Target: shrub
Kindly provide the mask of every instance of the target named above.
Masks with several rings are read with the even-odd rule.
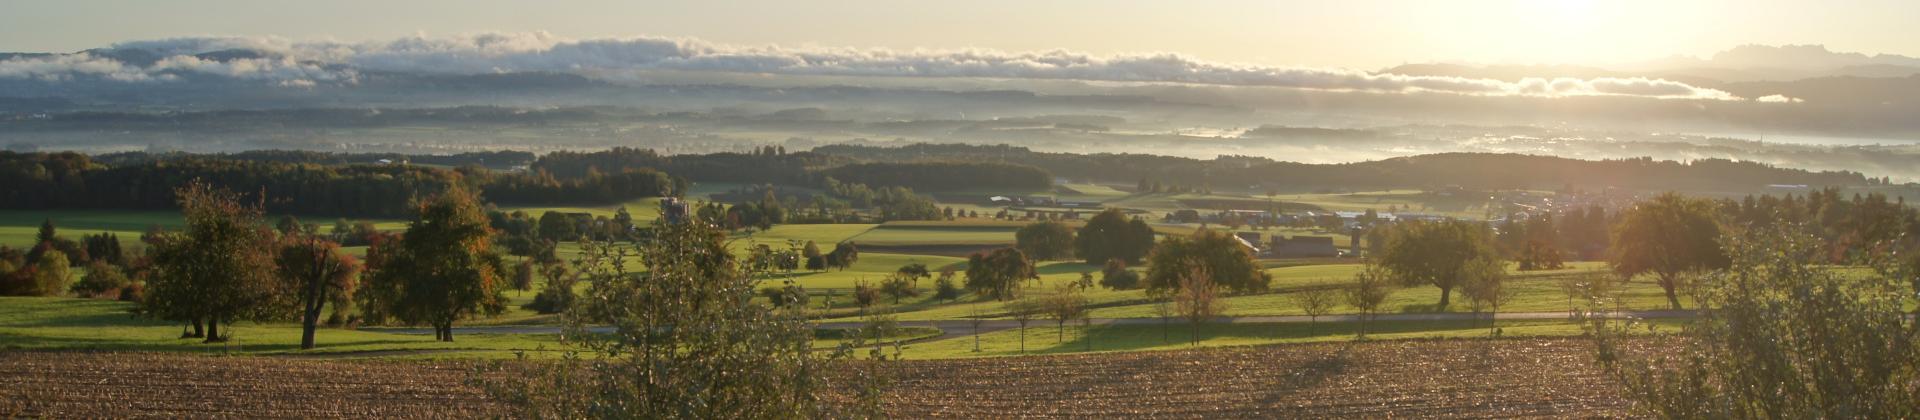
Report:
[[[108,263],[104,260],[95,260],[88,264],[87,272],[79,281],[73,285],[72,291],[78,296],[111,299],[118,299],[122,289],[127,287],[131,283],[123,270],[118,266]]]
[[[802,309],[809,302],[809,297],[803,288],[789,280],[782,286],[761,288],[760,293],[768,299],[771,305],[777,308],[790,306]]]
[[[936,280],[935,285],[935,291],[933,298],[939,300],[946,300],[950,301],[956,299],[962,294],[962,290],[956,284],[951,275],[943,276]]]
[[[857,304],[863,308],[870,306],[877,301],[880,293],[879,288],[873,287],[864,281],[860,281],[855,285],[853,293]]]
[[[1912,322],[1902,310],[1916,291],[1900,284],[1915,274],[1908,270],[1883,268],[1881,275],[1857,275],[1807,262],[1820,260],[1820,239],[1802,233],[1804,226],[1778,226],[1721,239],[1730,265],[1701,277],[1694,296],[1700,314],[1668,346],[1642,347],[1623,335],[1644,326],[1607,318],[1593,318],[1588,330],[1595,342],[1599,361],[1647,415],[1664,418],[1914,418],[1920,415],[1920,345],[1916,345]]]
[[[37,296],[57,296],[65,294],[70,287],[71,275],[70,263],[65,253],[55,250],[47,250],[37,261],[34,266],[33,283],[29,294]]]
[[[1109,259],[1102,270],[1102,276],[1099,282],[1100,286],[1113,290],[1132,290],[1140,287],[1140,277],[1139,273],[1128,269],[1124,261],[1117,259]]]
[[[916,297],[920,295],[920,291],[913,286],[911,278],[906,275],[896,274],[883,281],[880,288],[881,292],[892,298],[894,304],[898,304],[902,298],[911,297]]]
[[[523,309],[529,309],[541,314],[552,314],[564,312],[571,308],[577,299],[574,291],[575,277],[567,273],[565,268],[556,264],[548,266],[543,272],[547,277],[546,284],[530,303],[523,305]]]

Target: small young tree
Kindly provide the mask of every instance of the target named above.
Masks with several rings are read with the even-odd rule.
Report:
[[[1333,307],[1339,298],[1337,290],[1329,288],[1315,288],[1292,293],[1289,297],[1302,311],[1310,317],[1310,329],[1317,326],[1317,317],[1327,314]]]
[[[1589,299],[1586,295],[1587,286],[1586,282],[1590,279],[1592,273],[1582,273],[1578,274],[1564,275],[1555,277],[1555,284],[1566,298],[1569,313],[1567,315],[1571,318],[1577,315],[1577,307],[1575,304],[1575,299]]]
[[[877,301],[880,293],[878,288],[872,286],[864,280],[860,280],[855,285],[853,292],[853,296],[863,315],[869,307]]]
[[[1161,320],[1162,340],[1163,344],[1169,342],[1170,321],[1176,313],[1173,306],[1171,297],[1154,297],[1152,307],[1155,316]]]
[[[1043,309],[1047,317],[1056,321],[1057,326],[1056,343],[1064,342],[1064,323],[1086,316],[1087,298],[1079,292],[1078,288],[1067,285],[1061,285],[1054,294],[1042,299]]]
[[[1041,303],[1030,298],[1024,298],[1005,303],[1004,308],[1008,313],[1019,325],[1019,340],[1020,344],[1019,351],[1025,354],[1025,337],[1028,324],[1043,310]]]
[[[1488,317],[1490,337],[1496,335],[1499,306],[1510,300],[1516,290],[1507,285],[1505,268],[1500,261],[1489,258],[1483,258],[1471,261],[1461,267],[1462,272],[1459,274],[1463,295],[1469,299],[1476,313],[1483,307],[1492,309]]]
[[[919,289],[915,288],[910,278],[915,278],[899,273],[897,273],[884,279],[880,287],[880,292],[892,298],[893,304],[898,305],[903,297],[916,297],[920,295]]]
[[[1359,316],[1361,326],[1357,334],[1358,338],[1364,339],[1375,314],[1391,292],[1392,273],[1385,268],[1372,264],[1367,264],[1354,278],[1354,283],[1346,289],[1345,298],[1346,303],[1360,311]]]
[[[1180,285],[1175,293],[1174,300],[1179,312],[1192,326],[1192,345],[1198,346],[1201,326],[1225,311],[1225,302],[1219,301],[1220,293],[1219,287],[1213,282],[1213,276],[1206,265],[1195,263],[1188,265],[1190,272],[1179,280]]]
[[[972,328],[972,333],[974,340],[973,352],[977,353],[981,351],[980,342],[981,342],[980,331],[980,327],[985,321],[985,315],[979,309],[978,304],[974,304],[969,309],[968,321]]]

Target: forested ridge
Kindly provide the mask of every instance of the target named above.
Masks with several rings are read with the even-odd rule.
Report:
[[[1106,182],[1148,181],[1193,187],[1293,189],[1469,188],[1484,189],[1584,187],[1688,191],[1751,191],[1776,183],[1818,187],[1869,185],[1873,181],[1858,172],[1815,172],[1732,160],[1658,161],[1648,158],[1597,161],[1515,154],[1451,153],[1342,164],[1306,164],[1243,156],[1224,156],[1210,160],[1135,154],[1080,154],[1035,152],[1022,147],[919,144],[894,148],[839,145],[792,153],[773,145],[742,152],[671,156],[647,149],[621,148],[589,152],[558,151],[535,158],[527,152],[485,152],[438,156],[359,154],[273,150],[211,155],[127,153],[92,156],[76,153],[0,153],[0,207],[16,209],[94,208],[172,209],[174,189],[196,178],[249,194],[264,194],[268,211],[358,217],[391,217],[408,214],[411,199],[457,186],[475,188],[489,201],[516,204],[601,204],[646,197],[680,195],[696,182],[828,187],[830,181],[881,188],[901,187],[923,192],[970,190],[1032,191],[1048,188],[1055,177]],[[524,171],[501,171],[503,165],[529,168]],[[458,167],[454,168],[402,164],[412,162]]]
[[[1773,183],[1818,186],[1852,186],[1869,184],[1865,175],[1855,172],[1817,172],[1721,159],[1702,159],[1689,162],[1659,161],[1648,158],[1612,160],[1583,160],[1549,156],[1479,153],[1446,153],[1342,164],[1311,164],[1279,161],[1262,157],[1224,156],[1210,160],[1167,156],[1119,153],[1084,154],[1036,152],[1024,147],[1000,145],[917,144],[899,147],[833,145],[816,148],[813,152],[862,160],[893,162],[934,161],[994,162],[1034,166],[1060,177],[1079,180],[1132,183],[1143,179],[1177,185],[1237,187],[1258,186],[1306,189],[1335,188],[1430,188],[1452,186],[1478,189],[1583,187],[1694,191],[1749,190]]]
[[[745,153],[721,153],[690,155],[666,155],[647,149],[618,147],[604,151],[586,152],[559,151],[542,156],[530,166],[534,171],[549,173],[561,179],[582,177],[591,172],[635,168],[652,168],[699,182],[770,184],[825,187],[827,178],[879,188],[904,187],[923,192],[980,189],[1041,190],[1051,186],[1051,173],[1030,165],[970,161],[965,159],[926,160],[861,159],[814,152],[788,152],[778,146],[767,146]]]
[[[382,161],[432,165],[453,166],[477,165],[493,168],[508,168],[528,165],[536,159],[536,155],[530,152],[518,151],[496,151],[468,152],[444,155],[385,153],[354,153],[293,150],[251,150],[239,152],[212,154],[192,154],[180,152],[157,153],[143,152],[119,152],[92,156],[92,160],[111,165],[126,165],[161,160],[208,157],[244,161],[338,165],[355,164],[376,164]]]
[[[520,204],[611,203],[636,198],[677,194],[677,183],[663,173],[642,167],[564,180],[538,173],[497,172],[470,166],[454,169],[407,165],[334,165],[257,160],[238,160],[216,155],[183,155],[163,159],[129,160],[122,164],[107,164],[80,153],[0,153],[0,208],[12,209],[53,209],[82,208],[159,210],[176,208],[175,189],[197,179],[225,188],[254,195],[270,212],[353,217],[401,217],[412,213],[414,199],[456,188],[476,188],[495,202]]]

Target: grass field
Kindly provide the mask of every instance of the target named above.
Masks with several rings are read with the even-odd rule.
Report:
[[[658,218],[660,214],[660,198],[644,198],[621,203],[603,205],[569,206],[503,206],[498,209],[505,212],[522,211],[536,218],[549,211],[557,211],[565,213],[585,213],[597,216],[612,217],[617,209],[624,206],[633,218],[636,225],[644,225]]]
[[[50,220],[54,222],[58,236],[78,241],[84,235],[108,232],[116,234],[124,245],[136,245],[141,235],[154,225],[169,230],[179,230],[184,224],[184,220],[178,211],[71,210],[45,211],[14,210],[0,210],[0,244],[15,247],[33,246],[39,227],[43,221]],[[396,220],[377,220],[373,220],[377,229],[389,231],[404,230],[407,222]],[[329,230],[336,218],[298,217],[304,223],[318,224],[323,232]],[[278,220],[279,215],[269,215],[266,220],[270,223]]]
[[[271,355],[298,352],[300,329],[297,324],[270,324],[242,323],[221,328],[234,339],[225,344],[202,344],[198,339],[180,339],[182,324],[138,318],[128,312],[132,304],[121,302],[65,298],[0,297],[0,349],[72,349],[118,351],[144,351]],[[486,357],[510,357],[515,350],[555,349],[558,344],[557,337],[548,335],[472,334],[455,336],[456,342],[437,342],[429,335],[396,334],[327,328],[316,332],[318,349],[300,353],[311,354],[344,354],[405,351],[437,356],[459,355]]]
[[[1070,353],[1175,350],[1197,347],[1217,347],[1348,341],[1354,340],[1360,327],[1357,323],[1283,324],[1205,324],[1198,328],[1176,319],[1164,325],[1099,325],[1084,327],[1071,323],[1060,329],[1051,320],[1036,320],[1024,331],[1026,352],[1020,350],[1021,330],[1016,328],[979,334],[979,352],[974,351],[975,339],[966,337],[906,345],[901,357],[912,359],[940,359]],[[1379,340],[1450,338],[1487,338],[1492,332],[1485,321],[1379,321],[1368,325],[1368,339]],[[1563,320],[1501,320],[1496,325],[1503,337],[1564,337],[1582,335],[1582,324]],[[1677,330],[1679,322],[1660,322],[1653,324],[1665,331]]]
[[[933,245],[1012,245],[1015,239],[1013,234],[1019,227],[986,224],[946,225],[902,225],[884,224],[848,239],[855,243],[886,246]]]
[[[904,265],[923,264],[936,273],[943,268],[963,268],[965,254],[930,251],[939,247],[985,247],[1013,244],[1015,230],[1031,222],[963,219],[951,221],[906,221],[877,224],[780,225],[764,231],[741,231],[730,236],[731,247],[743,256],[757,244],[779,249],[812,241],[825,253],[849,241],[864,246],[859,261],[844,270],[769,274],[761,280],[766,288],[791,280],[809,289],[811,314],[828,322],[857,322],[864,310],[855,303],[850,289],[862,282],[877,285]],[[236,341],[213,346],[178,338],[180,325],[130,317],[125,303],[53,298],[8,298],[0,301],[0,348],[37,349],[89,349],[182,352],[229,352],[272,355],[290,353],[298,340],[298,328],[288,323],[230,325]],[[470,334],[453,343],[434,342],[429,336],[392,334],[373,330],[326,329],[320,333],[321,353],[349,355],[398,353],[421,357],[500,357],[519,351],[556,348],[554,336]],[[1261,260],[1273,280],[1271,292],[1225,297],[1226,316],[1302,315],[1291,297],[1303,290],[1346,285],[1360,266],[1347,260]],[[0,211],[0,245],[29,246],[41,220],[54,218],[62,236],[76,239],[82,234],[110,230],[133,242],[149,226],[180,227],[179,214],[165,211]],[[921,295],[895,301],[886,296],[870,311],[887,311],[903,322],[974,318],[1007,319],[1004,302],[984,300],[967,292],[952,302],[932,299],[934,280],[925,278],[916,285]],[[1576,263],[1568,271],[1515,273],[1516,297],[1501,309],[1506,312],[1553,312],[1567,310],[1567,299],[1559,289],[1558,278],[1601,267],[1598,263]],[[1141,290],[1112,290],[1096,287],[1082,292],[1088,301],[1090,316],[1098,318],[1155,318],[1153,298]],[[1254,334],[1259,326],[1225,325],[1213,327],[1201,344],[1211,346],[1334,340],[1351,332],[1287,332],[1288,326],[1269,335]],[[1228,194],[1164,194],[1132,195],[1107,186],[1074,184],[1062,187],[1073,195],[1154,208],[1178,208],[1182,199],[1256,199]],[[1173,349],[1138,325],[1097,326],[1088,334],[1096,351]],[[1454,305],[1436,309],[1440,290],[1429,285],[1394,289],[1383,310],[1396,313],[1463,312],[1472,310],[1456,292]],[[1036,265],[1041,277],[1024,285],[1023,295],[1042,297],[1098,268],[1075,261],[1047,261]],[[1292,198],[1328,207],[1410,203],[1430,197],[1416,192],[1396,191],[1384,193],[1296,195]],[[533,291],[508,291],[509,309],[502,315],[462,321],[461,325],[553,325],[557,318],[518,308],[533,299]],[[1378,338],[1471,336],[1470,328],[1431,323],[1387,327]],[[1666,303],[1659,289],[1647,282],[1631,283],[1620,296],[1623,309],[1663,309]],[[936,358],[1005,355],[1006,348],[975,353],[954,351],[952,339],[915,344],[908,357]],[[1560,335],[1570,332],[1567,325],[1536,321],[1514,322],[1511,335]],[[658,198],[623,203],[640,224],[658,218]],[[583,212],[610,217],[616,205],[568,207],[509,207],[502,210]],[[1030,336],[1029,348],[1045,353],[1083,351],[1071,340],[1055,347],[1037,346]],[[1188,235],[1200,226],[1155,224],[1155,230],[1164,235]],[[1339,246],[1346,246],[1345,237],[1306,230],[1262,230],[1266,234],[1335,236]],[[1007,330],[980,337],[990,347],[1018,337]],[[562,260],[578,255],[578,244],[560,244]],[[404,222],[386,220],[376,225],[385,230],[404,230]],[[738,185],[701,185],[697,192],[721,192]],[[1336,304],[1333,314],[1353,313],[1355,309]],[[348,248],[350,253],[364,253],[364,248]],[[331,219],[307,221],[330,225]]]

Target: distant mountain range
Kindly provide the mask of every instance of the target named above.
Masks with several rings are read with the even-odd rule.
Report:
[[[1780,46],[1744,45],[1717,53],[1708,58],[1677,56],[1607,67],[1564,65],[1474,65],[1441,63],[1409,64],[1386,69],[1379,73],[1419,76],[1445,76],[1515,81],[1526,78],[1552,78],[1643,77],[1651,79],[1664,79],[1701,86],[1717,86],[1729,83],[1769,81],[1773,82],[1835,77],[1902,78],[1920,73],[1920,58],[1891,54],[1868,55],[1860,53],[1834,52],[1821,45],[1792,45]]]
[[[1796,45],[1778,46],[1744,45],[1704,58],[1678,56],[1608,68],[1568,65],[1476,65],[1441,63],[1409,64],[1381,70],[1382,74],[1496,79],[1511,82],[1529,78],[1566,78],[1589,79],[1602,77],[1664,79],[1700,87],[1722,90],[1744,98],[1759,98],[1777,95],[1783,100],[1797,100],[1828,106],[1855,106],[1909,109],[1920,95],[1920,58],[1890,54],[1869,55],[1858,53],[1833,52],[1821,45]]]

